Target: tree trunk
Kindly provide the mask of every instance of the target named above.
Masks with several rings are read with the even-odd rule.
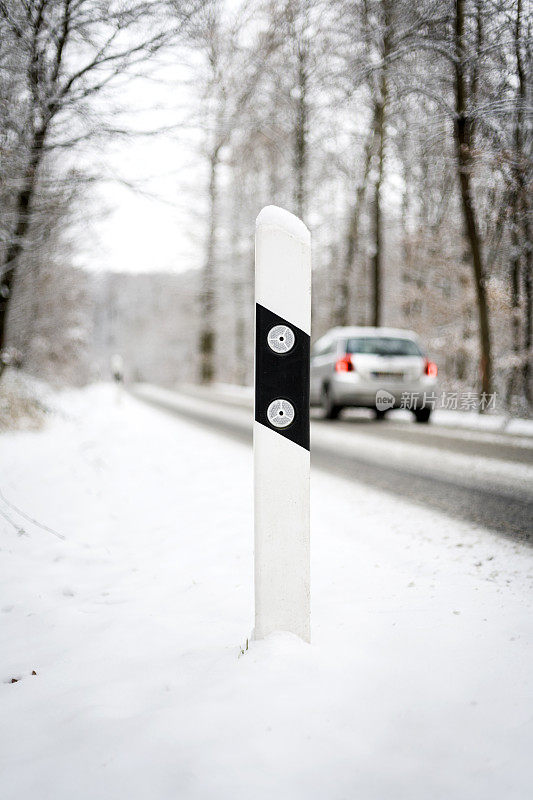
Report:
[[[234,177],[232,191],[233,195],[231,233],[232,304],[234,311],[234,350],[235,366],[233,372],[233,378],[237,385],[245,385],[246,375],[246,317],[245,312],[246,306],[246,278],[244,274],[243,259],[240,246],[241,228],[240,202],[241,198],[236,183],[243,178],[238,172]]]
[[[372,326],[379,327],[382,323],[382,273],[383,251],[382,196],[382,188],[384,176],[385,158],[385,138],[386,134],[385,125],[388,96],[388,60],[391,48],[392,16],[393,3],[389,0],[383,0],[381,7],[381,17],[380,22],[382,31],[380,47],[380,56],[382,63],[379,75],[379,83],[376,89],[374,104],[374,135],[376,144],[377,162],[377,173],[374,187],[373,220],[374,251],[371,261],[372,304],[371,311]]]
[[[533,308],[533,274],[532,255],[530,195],[528,191],[528,171],[530,162],[527,143],[525,141],[526,130],[524,117],[528,96],[527,78],[522,49],[522,0],[517,0],[515,35],[514,39],[515,47],[516,71],[518,80],[517,89],[515,125],[515,176],[517,201],[515,205],[515,216],[513,231],[516,237],[516,248],[518,252],[520,241],[520,230],[522,230],[525,247],[523,263],[524,321],[523,332],[523,348],[524,358],[522,372],[524,396],[530,409],[532,401],[531,390],[531,349],[533,341],[533,322],[532,318]],[[520,276],[513,270],[513,290],[515,281],[517,296],[520,291]],[[520,254],[516,251],[515,256],[518,271],[520,260]],[[518,318],[516,324],[518,328]]]
[[[533,266],[532,262],[533,248],[533,243],[531,237],[531,228],[529,219],[528,217],[530,208],[526,207],[526,213],[524,221],[524,233],[526,244],[526,250],[524,270],[524,291],[525,307],[524,314],[525,318],[523,347],[524,351],[524,365],[523,369],[524,391],[524,396],[530,410],[533,403],[531,380],[533,353],[532,354],[533,338]]]
[[[210,161],[209,188],[208,192],[209,210],[209,227],[207,239],[205,261],[201,279],[200,306],[201,323],[199,342],[200,366],[200,380],[202,384],[208,384],[213,381],[215,373],[214,357],[215,353],[215,326],[214,322],[215,300],[215,288],[214,284],[215,274],[216,237],[218,206],[218,176],[219,156],[218,148],[213,151]]]
[[[377,143],[377,175],[375,184],[373,215],[374,251],[372,258],[372,325],[378,328],[381,324],[382,310],[382,270],[383,248],[382,213],[381,196],[384,171],[385,123],[385,110],[387,95],[387,78],[385,69],[383,67],[380,84],[380,97],[375,103],[375,127]]]
[[[455,66],[455,109],[454,134],[461,201],[465,231],[471,258],[477,303],[480,352],[481,390],[487,394],[491,394],[492,384],[492,365],[489,314],[482,258],[481,244],[475,210],[471,184],[472,120],[468,113],[466,91],[464,41],[464,0],[456,0],[455,31],[456,57]]]
[[[518,377],[521,371],[518,365],[521,350],[520,321],[520,241],[519,232],[517,227],[518,205],[519,205],[518,196],[516,196],[513,205],[513,210],[515,218],[511,226],[511,240],[513,253],[511,263],[510,277],[511,281],[511,314],[512,336],[512,347],[515,360],[511,367],[507,389],[507,396],[506,401],[508,406],[511,404],[513,395],[517,392],[519,385]]]
[[[31,207],[35,190],[38,170],[42,159],[46,128],[44,127],[34,133],[28,165],[23,179],[21,188],[17,196],[15,206],[15,224],[13,236],[7,250],[4,262],[0,267],[0,355],[7,344],[7,320],[10,302],[12,297],[18,266],[19,259],[24,249],[30,225]],[[0,356],[0,375],[4,365]]]
[[[363,173],[355,193],[355,200],[350,213],[346,241],[345,256],[336,298],[334,317],[334,325],[345,326],[350,324],[349,316],[351,296],[352,273],[354,261],[358,246],[360,217],[368,180],[374,145],[374,131],[372,130],[368,137],[364,151]]]
[[[528,159],[525,155],[524,138],[524,111],[527,99],[526,79],[521,46],[522,10],[522,0],[517,0],[516,15],[514,30],[514,46],[516,65],[517,85],[514,124],[514,153],[510,192],[511,200],[509,207],[512,211],[510,230],[512,249],[510,269],[510,280],[512,315],[512,343],[515,362],[511,368],[507,390],[507,402],[511,401],[513,395],[523,389],[523,393],[529,405],[529,378],[528,347],[531,343],[531,325],[528,338],[528,318],[531,312],[531,289],[529,285],[529,309],[527,300],[528,296],[528,273],[531,274],[531,256],[527,183],[527,173]],[[520,317],[522,291],[525,302],[523,325]]]
[[[306,190],[307,152],[308,120],[307,95],[306,48],[305,42],[301,41],[298,47],[298,61],[297,88],[298,92],[294,136],[294,165],[295,177],[294,196],[295,212],[300,219],[304,219],[306,211]]]

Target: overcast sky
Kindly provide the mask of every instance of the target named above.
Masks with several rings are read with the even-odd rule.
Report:
[[[146,130],[164,126],[179,125],[177,130],[148,137],[142,136],[107,144],[99,154],[91,153],[90,157],[103,161],[104,169],[109,178],[98,186],[94,203],[97,213],[89,216],[88,235],[80,237],[76,263],[87,268],[136,271],[171,270],[177,271],[200,266],[201,252],[199,244],[200,222],[198,215],[203,199],[203,174],[198,153],[201,142],[200,133],[187,126],[193,101],[186,83],[181,77],[186,75],[183,69],[173,66],[158,73],[158,81],[139,79],[130,82],[120,98],[121,106],[132,110],[123,115],[129,126]],[[132,189],[122,183],[132,184]]]

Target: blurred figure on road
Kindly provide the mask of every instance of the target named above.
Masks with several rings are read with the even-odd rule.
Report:
[[[117,397],[117,403],[120,403],[124,381],[124,364],[122,356],[119,354],[114,354],[111,359],[111,370],[113,378],[117,388],[116,399]]]

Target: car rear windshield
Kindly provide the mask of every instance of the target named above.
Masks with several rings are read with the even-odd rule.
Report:
[[[347,352],[357,354],[368,354],[384,356],[421,356],[421,352],[417,344],[413,340],[391,337],[358,337],[349,339],[347,343]]]

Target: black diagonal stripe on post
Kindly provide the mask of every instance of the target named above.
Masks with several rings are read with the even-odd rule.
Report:
[[[257,303],[256,307],[255,398],[255,420],[282,436],[307,450],[310,450],[309,417],[310,344],[310,336],[296,326],[289,320],[284,319]],[[295,418],[287,428],[277,428],[271,425],[266,414],[269,404],[276,399],[288,400],[295,408]],[[267,340],[269,331],[276,325],[287,325],[295,334],[295,344],[288,353],[278,354],[271,349]]]

